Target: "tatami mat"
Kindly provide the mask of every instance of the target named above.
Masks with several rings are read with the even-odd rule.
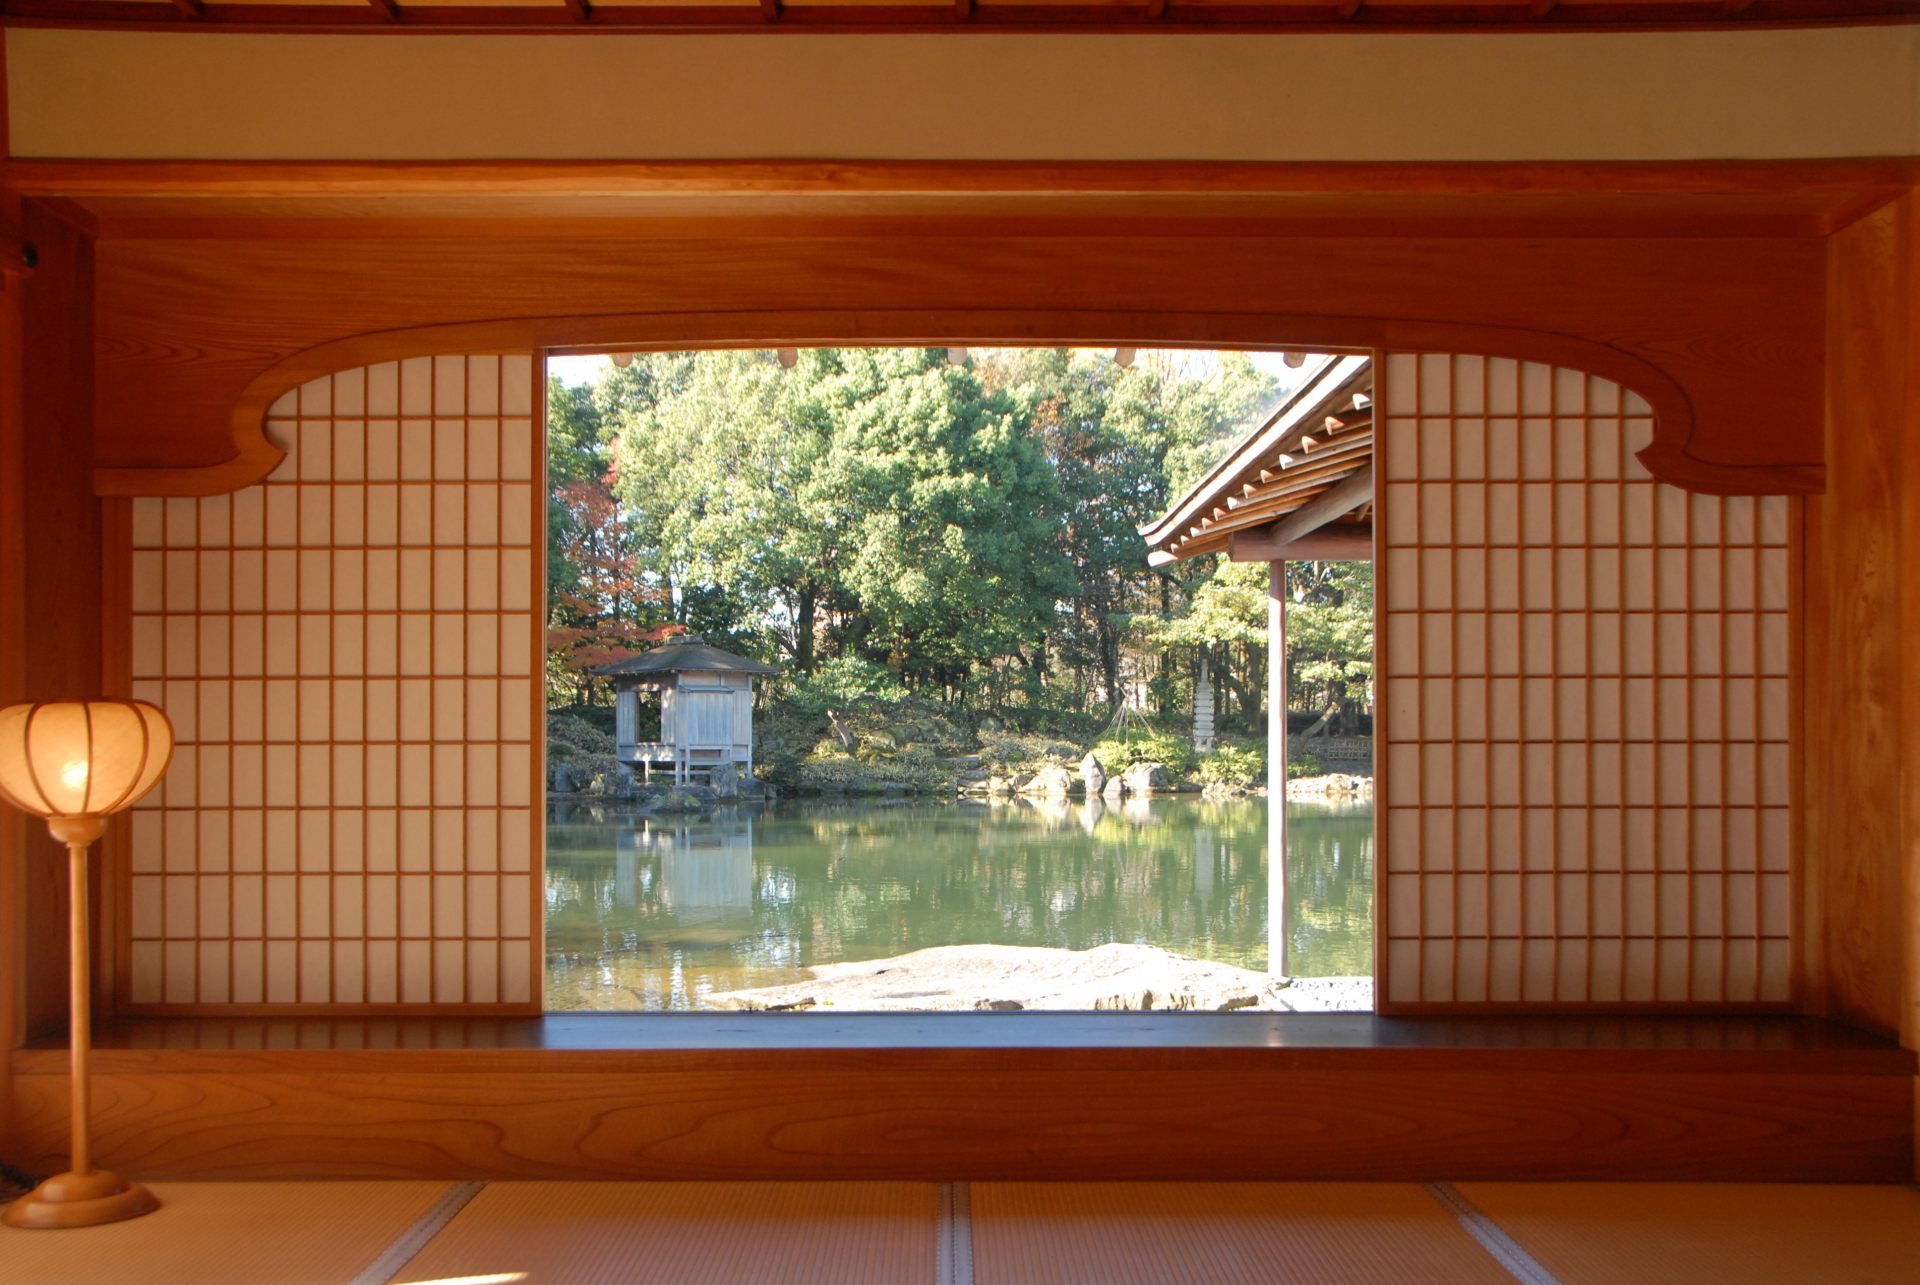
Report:
[[[1067,1184],[974,1183],[971,1187],[974,1279],[981,1285],[1032,1283],[1247,1285],[1272,1282],[1373,1283],[1395,1281],[1511,1283],[1512,1278],[1421,1187],[1396,1184],[1071,1183]]]
[[[68,1233],[0,1229],[0,1282],[9,1285],[338,1285],[467,1281],[553,1285],[796,1285],[1262,1285],[1269,1282],[1525,1282],[1529,1285],[1610,1285],[1911,1282],[1920,1277],[1920,1191],[1896,1186],[1596,1183],[1531,1184],[1193,1183],[907,1183],[321,1182],[151,1183],[165,1204],[153,1216]]]
[[[494,1183],[488,1184],[397,1276],[402,1283],[522,1273],[528,1285],[660,1283],[666,1285],[815,1282],[821,1285],[931,1285],[935,1280],[938,1189],[934,1184],[876,1183]]]
[[[1920,1191],[1896,1186],[1601,1183],[1459,1183],[1456,1188],[1564,1285],[1636,1285],[1789,1282],[1795,1285],[1871,1285],[1920,1281]]]
[[[163,1202],[157,1211],[131,1221],[84,1229],[30,1231],[0,1226],[0,1283],[21,1285],[342,1285],[354,1279],[449,1190],[447,1182],[155,1182],[146,1184]]]

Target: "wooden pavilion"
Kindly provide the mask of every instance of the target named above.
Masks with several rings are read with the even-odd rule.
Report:
[[[670,767],[675,784],[685,784],[697,770],[710,778],[723,767],[751,777],[753,769],[753,677],[779,674],[778,668],[707,645],[698,635],[682,634],[643,654],[596,669],[595,673],[616,680],[616,756],[621,762],[640,767],[644,775],[660,764]],[[640,740],[642,693],[656,693],[659,700],[659,737],[653,741]]]
[[[1142,6],[474,5],[8,0],[0,165],[0,702],[105,693],[152,699],[175,720],[180,746],[161,788],[96,844],[94,1091],[98,1160],[130,1176],[921,1178],[1492,1178],[1911,1179],[1920,1004],[1920,300],[1920,28],[1911,2]],[[543,1013],[544,355],[852,343],[1227,347],[1337,352],[1317,388],[1170,515],[1158,551],[1273,558],[1370,529],[1379,583],[1379,1014],[1337,1019],[994,1015],[708,1022],[697,1014],[576,1021]],[[67,886],[46,830],[8,812],[0,827],[0,1158],[50,1172],[67,1146]],[[765,28],[765,35],[608,35],[645,23]],[[1372,513],[1358,503],[1363,434],[1372,434]]]

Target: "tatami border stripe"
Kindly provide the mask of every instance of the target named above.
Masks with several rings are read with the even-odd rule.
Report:
[[[1455,1218],[1469,1235],[1517,1280],[1527,1285],[1561,1285],[1557,1278],[1542,1266],[1501,1228],[1448,1182],[1424,1183],[1424,1190]]]
[[[974,1285],[969,1189],[967,1183],[948,1183],[940,1185],[936,1285]]]
[[[351,1280],[350,1285],[388,1285],[400,1275],[407,1265],[485,1186],[484,1182],[468,1181],[454,1184],[439,1200],[409,1227],[376,1259]]]

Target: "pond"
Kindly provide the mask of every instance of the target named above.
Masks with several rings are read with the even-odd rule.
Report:
[[[704,994],[804,980],[813,964],[883,958],[930,946],[985,943],[1083,949],[1111,942],[1137,942],[1257,971],[1268,968],[1267,801],[1169,797],[1105,807],[1099,800],[978,803],[796,801],[675,818],[594,805],[554,804],[548,817],[546,1002],[548,1009],[697,1010]],[[1364,976],[1372,973],[1373,858],[1370,808],[1292,804],[1289,812],[1288,971],[1297,977]]]

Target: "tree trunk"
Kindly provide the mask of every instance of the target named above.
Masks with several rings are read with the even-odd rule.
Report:
[[[816,615],[817,611],[817,593],[810,587],[801,591],[795,626],[795,667],[801,674],[811,674],[814,668]]]

